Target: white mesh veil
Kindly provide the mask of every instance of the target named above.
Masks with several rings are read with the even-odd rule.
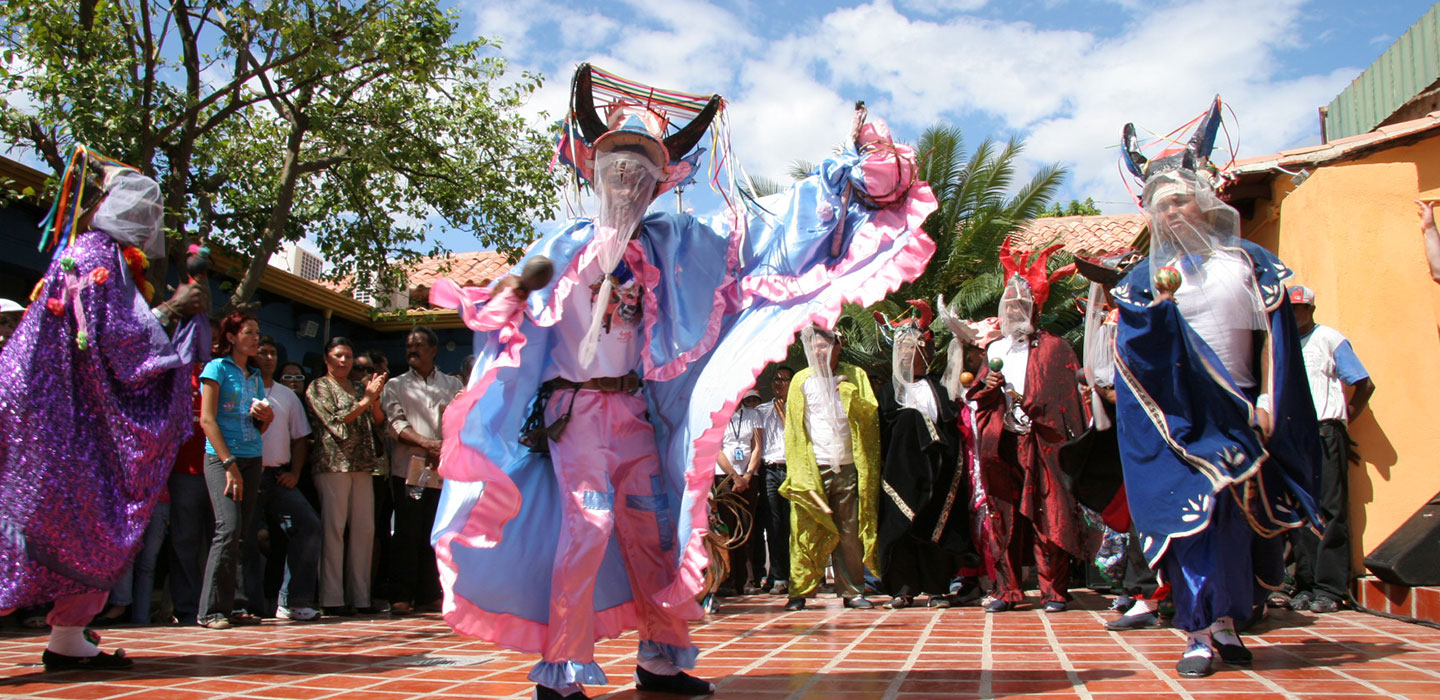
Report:
[[[1250,264],[1239,248],[1239,213],[1219,199],[1209,181],[1192,170],[1178,169],[1156,174],[1146,181],[1143,198],[1150,220],[1151,252],[1151,291],[1154,292],[1154,274],[1162,267],[1172,267],[1180,272],[1182,283],[1175,299],[1187,317],[1193,309],[1219,308],[1212,287],[1207,292],[1207,282],[1229,282],[1229,277],[1239,277]],[[1250,299],[1242,316],[1229,318],[1227,322],[1241,328],[1262,329],[1267,327],[1265,310],[1254,284],[1243,284],[1243,288]]]
[[[821,393],[825,398],[825,405],[821,408],[829,413],[835,426],[848,425],[836,386],[831,366],[832,356],[839,351],[839,337],[834,333],[812,324],[801,331],[801,337],[808,364],[812,371],[811,377],[824,389]],[[848,434],[834,437],[838,440],[848,440]]]
[[[581,366],[589,366],[593,361],[613,285],[610,273],[620,262],[632,236],[654,198],[657,183],[663,178],[663,171],[646,157],[633,151],[618,150],[597,154],[595,166],[595,187],[599,209],[595,222],[596,232],[590,244],[596,251],[598,263],[606,274],[596,295],[588,330],[581,343],[578,356]]]
[[[105,233],[118,243],[139,248],[151,259],[164,255],[163,216],[164,212],[159,185],[154,180],[134,170],[114,169],[108,172],[104,183],[105,195],[91,221],[92,227]]]
[[[1108,430],[1112,424],[1097,388],[1113,386],[1115,368],[1114,351],[1115,325],[1106,323],[1105,293],[1101,284],[1092,281],[1089,289],[1086,309],[1083,348],[1084,352],[1083,369],[1088,384],[1091,388],[1091,399],[1094,427],[1098,430]]]
[[[999,312],[1002,335],[1013,338],[1029,335],[1034,332],[1033,320],[1034,298],[1028,283],[1019,275],[1015,275],[1006,283],[999,307]]]
[[[921,330],[913,325],[907,325],[895,330],[892,354],[892,383],[897,404],[903,408],[920,409],[916,398],[909,389],[916,378],[914,370],[914,360],[917,353],[921,352],[920,346],[922,335]]]

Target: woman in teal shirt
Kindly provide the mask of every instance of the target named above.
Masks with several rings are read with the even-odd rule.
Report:
[[[260,372],[252,363],[259,350],[258,320],[247,314],[235,311],[221,320],[214,359],[207,364],[201,374],[201,427],[206,437],[205,476],[216,521],[214,535],[206,566],[197,622],[208,629],[227,629],[233,624],[254,624],[259,618],[234,607],[241,539],[254,515],[262,462],[262,433],[273,419],[273,412],[267,404]],[[264,601],[248,601],[257,610]]]

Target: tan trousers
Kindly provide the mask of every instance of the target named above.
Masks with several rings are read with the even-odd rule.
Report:
[[[374,497],[371,472],[317,473],[314,479],[321,503],[321,517],[323,533],[320,600],[323,607],[339,607],[347,605],[362,608],[371,606],[370,591],[371,560],[375,526]]]

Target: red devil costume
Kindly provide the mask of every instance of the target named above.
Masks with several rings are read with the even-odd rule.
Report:
[[[928,329],[934,313],[925,301],[910,300],[916,315],[891,321],[875,311],[882,335],[892,342],[892,381],[877,390],[884,462],[878,520],[877,547],[880,555],[883,590],[892,596],[890,607],[908,607],[916,594],[929,594],[931,607],[949,607],[951,599],[948,593],[951,579],[960,568],[979,564],[969,532],[969,490],[965,470],[958,468],[965,449],[958,426],[958,406],[937,375],[926,371],[933,352],[933,334]]]
[[[1032,549],[1046,611],[1063,611],[1069,596],[1067,588],[1071,556],[1082,557],[1083,522],[1071,493],[1063,484],[1058,448],[1086,428],[1086,418],[1076,382],[1079,363],[1068,342],[1034,326],[1035,312],[1047,298],[1051,282],[1069,270],[1046,276],[1046,260],[1059,246],[1040,251],[1026,264],[1030,251],[1010,251],[1008,240],[1000,250],[1007,281],[999,310],[1002,336],[987,347],[988,366],[970,389],[969,396],[977,406],[976,425],[982,484],[989,500],[990,534],[985,544],[996,563],[996,589],[986,611],[1001,612],[1023,600],[1020,571]]]

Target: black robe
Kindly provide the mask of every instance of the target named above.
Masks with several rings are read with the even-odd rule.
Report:
[[[884,461],[878,517],[877,545],[883,589],[891,595],[948,594],[950,581],[960,568],[977,565],[979,560],[969,532],[970,491],[965,470],[958,467],[963,449],[958,424],[958,404],[950,399],[937,377],[924,378],[936,395],[938,419],[932,426],[918,409],[902,409],[896,402],[894,387],[887,384],[877,390],[881,428],[881,449]]]

